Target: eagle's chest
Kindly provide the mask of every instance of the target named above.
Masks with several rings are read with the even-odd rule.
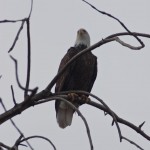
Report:
[[[72,72],[76,72],[76,75],[80,75],[81,77],[84,76],[88,75],[90,72],[91,70],[92,72],[92,65],[93,67],[92,59],[88,56],[90,55],[84,55],[78,59],[77,60],[74,67],[74,71]]]
[[[90,80],[93,73],[93,67],[94,63],[92,55],[88,54],[86,54],[82,56],[78,59],[76,61],[72,71],[72,76],[71,74],[72,79],[71,79],[73,83],[74,87],[74,89],[78,89],[80,88],[80,90],[84,90],[87,85],[88,85]],[[80,87],[78,87],[79,85]]]

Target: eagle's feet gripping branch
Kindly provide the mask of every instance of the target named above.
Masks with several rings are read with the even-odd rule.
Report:
[[[89,103],[90,99],[89,97],[85,95],[81,95],[81,101],[84,103]]]
[[[68,96],[69,101],[72,102],[77,101],[79,99],[79,95],[75,93],[69,93]]]
[[[82,94],[82,95],[74,93],[69,93],[68,96],[69,101],[72,102],[76,102],[74,101],[81,103],[81,104],[88,103],[90,101],[90,97],[89,99],[88,96]]]

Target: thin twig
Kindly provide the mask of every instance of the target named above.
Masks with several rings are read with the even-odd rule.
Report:
[[[140,47],[133,46],[127,43],[126,43],[123,41],[118,37],[114,37],[116,41],[117,42],[121,44],[121,45],[129,48],[133,50],[140,50],[142,48]]]
[[[10,55],[11,59],[14,61],[15,65],[15,71],[17,83],[20,88],[25,91],[26,90],[30,91],[31,92],[34,90],[24,88],[21,84],[19,80],[18,71],[18,64],[16,59]]]
[[[30,18],[32,13],[33,7],[33,0],[31,0],[31,6],[28,18]]]
[[[141,129],[145,123],[145,121],[139,125],[140,130]]]
[[[120,36],[128,36],[126,35],[131,36],[131,34],[127,32],[122,32],[120,33],[116,33],[109,36],[104,39],[107,39]],[[132,32],[134,35],[147,38],[150,38],[150,34],[140,33],[136,32]]]
[[[11,47],[8,52],[9,53],[12,51],[15,46],[21,32],[23,28],[25,21],[26,20],[23,20],[21,25],[18,31],[13,43]]]
[[[138,50],[144,47],[145,46],[141,39],[140,39],[132,32],[127,28],[123,22],[122,22],[117,18],[110,14],[105,12],[98,9],[90,3],[85,0],[81,0],[90,6],[95,10],[104,15],[106,15],[114,19],[119,22],[124,29],[137,39],[137,41],[142,45],[140,46],[139,46],[137,50]]]
[[[27,19],[26,23],[27,25],[27,43],[28,47],[27,54],[27,71],[26,84],[25,88],[26,87],[25,89],[24,96],[25,98],[28,94],[29,89],[28,91],[29,87],[30,79],[31,63],[31,43],[30,39],[31,41],[30,36],[30,19]]]
[[[17,105],[14,93],[13,86],[11,85],[12,96],[14,104],[15,105]]]
[[[25,19],[15,20],[10,20],[4,19],[6,20],[0,20],[0,23],[13,23],[25,21],[27,18],[23,18]]]
[[[47,138],[43,136],[35,135],[36,136],[31,136],[23,139],[19,141],[21,142],[18,144],[22,144],[21,143],[30,139],[36,138],[40,138],[45,140],[49,142],[54,149],[55,150],[56,150],[56,148],[52,141]]]
[[[85,118],[82,114],[78,109],[78,108],[75,107],[72,103],[67,100],[63,98],[58,96],[54,96],[54,97],[49,98],[36,102],[35,101],[35,105],[36,105],[47,102],[53,100],[59,100],[63,101],[73,108],[78,114],[80,116],[84,123],[87,131],[87,133],[89,140],[91,150],[93,150],[94,149],[92,140],[89,127],[87,122]]]
[[[123,137],[121,138],[127,141],[141,150],[145,150],[142,148],[134,142],[125,137]]]

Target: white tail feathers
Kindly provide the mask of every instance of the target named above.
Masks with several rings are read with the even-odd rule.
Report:
[[[57,116],[55,117],[57,117],[57,121],[60,127],[63,128],[64,128],[71,125],[74,111],[73,108],[69,107],[68,104],[66,104],[63,102],[62,101],[59,107],[57,112]]]

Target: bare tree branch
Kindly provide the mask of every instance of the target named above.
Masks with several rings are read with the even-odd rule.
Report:
[[[134,142],[125,137],[123,137],[121,138],[127,141],[135,146],[141,150],[145,150],[142,148]]]
[[[15,46],[21,32],[24,26],[25,20],[23,20],[21,25],[18,31],[13,43],[11,47],[8,52],[9,53],[12,51]]]
[[[11,59],[14,61],[15,65],[15,71],[17,83],[20,88],[25,91],[26,90],[30,91],[30,92],[34,91],[31,89],[27,89],[23,87],[20,83],[18,73],[18,64],[16,59],[10,55]]]
[[[27,41],[28,45],[27,56],[27,75],[26,82],[26,86],[24,94],[24,98],[25,97],[28,95],[30,78],[31,64],[31,46],[30,31],[30,19],[28,18],[26,22],[27,26]]]
[[[17,105],[15,98],[13,87],[11,84],[11,86],[12,96],[14,104],[15,105]]]
[[[33,0],[31,0],[31,6],[28,18],[30,19],[32,13],[33,7]]]
[[[116,33],[111,35],[105,38],[107,39],[108,37],[108,39],[111,38],[121,36],[128,36],[126,35],[131,36],[132,36],[130,33],[126,32],[122,32],[120,33]],[[148,38],[150,38],[150,34],[141,33],[135,32],[131,32],[137,36]]]
[[[120,40],[119,37],[115,37],[115,40],[123,46],[127,47],[133,50],[140,50],[142,48],[140,47],[136,47],[124,42],[125,41]]]
[[[108,15],[107,16],[112,18],[119,22],[124,29],[129,33],[130,33],[130,35],[134,36],[141,45],[142,46],[139,46],[137,50],[138,50],[144,47],[145,46],[141,39],[140,39],[132,32],[125,26],[123,22],[122,22],[117,18],[110,14],[103,11],[101,11],[98,9],[93,5],[85,0],[81,0],[90,6],[95,10],[100,13],[104,15]]]
[[[141,129],[145,123],[145,121],[139,125],[140,130]]]
[[[14,20],[10,20],[4,19],[6,20],[0,20],[0,23],[13,23],[25,21],[27,18],[23,18],[25,19]]]
[[[0,143],[0,150],[2,149],[3,150],[2,147],[8,150],[10,150],[12,148],[8,146],[1,142]]]
[[[36,138],[40,138],[45,140],[49,142],[53,148],[55,150],[56,150],[56,148],[52,141],[47,138],[43,136],[35,135],[36,136],[32,136],[25,138],[24,139],[19,141],[19,145],[23,142],[28,140],[31,139]]]

